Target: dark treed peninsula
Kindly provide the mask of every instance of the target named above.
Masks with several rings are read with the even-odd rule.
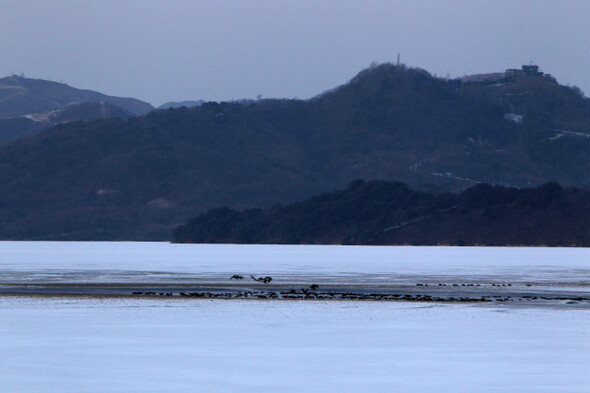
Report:
[[[379,181],[359,181],[352,182],[347,189],[316,196],[303,202],[276,206],[266,210],[254,209],[239,211],[227,208],[214,209],[191,220],[174,231],[174,241],[180,243],[346,244],[355,245],[412,245],[533,246],[590,246],[590,193],[574,188],[562,188],[559,184],[551,182],[534,189],[520,189],[482,184],[470,188],[460,193],[447,193],[436,195],[411,189],[402,183]]]
[[[169,240],[174,228],[199,214],[224,205],[233,209],[266,208],[277,203],[289,203],[345,187],[355,179],[400,181],[430,194],[461,191],[480,183],[519,187],[536,187],[550,181],[583,189],[590,185],[590,102],[578,88],[559,85],[554,78],[533,67],[449,80],[432,76],[427,71],[402,65],[385,64],[371,66],[345,84],[308,100],[277,99],[203,103],[199,106],[156,110],[137,117],[114,114],[117,118],[62,123],[28,138],[22,137],[0,147],[0,239],[95,240]]]

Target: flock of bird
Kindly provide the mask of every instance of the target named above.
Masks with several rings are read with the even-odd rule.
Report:
[[[320,287],[315,283],[306,288],[283,290],[235,290],[227,292],[216,290],[197,292],[160,292],[150,291],[144,292],[138,291],[131,293],[135,295],[158,296],[172,297],[170,296],[205,298],[221,298],[225,299],[236,298],[259,299],[305,299],[328,300],[386,300],[411,301],[458,302],[489,302],[493,301],[504,302],[517,300],[521,301],[542,300],[557,300],[590,301],[590,298],[577,298],[573,299],[567,298],[547,297],[530,295],[510,296],[497,294],[477,295],[464,294],[464,296],[454,295],[450,296],[426,294],[350,292],[336,290],[318,291]],[[472,283],[452,284],[438,283],[431,286],[474,287],[480,287],[487,284]],[[271,276],[257,277],[250,275],[251,280],[268,285],[272,280]],[[492,283],[487,285],[495,287],[511,287],[512,283]],[[243,280],[245,276],[234,274],[229,280]],[[426,283],[417,283],[416,286],[425,287],[430,285]],[[526,286],[532,286],[527,282]]]

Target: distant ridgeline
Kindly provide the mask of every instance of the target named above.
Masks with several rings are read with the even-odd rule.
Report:
[[[154,109],[149,103],[132,98],[109,96],[95,91],[78,89],[62,83],[13,75],[0,79],[0,145],[25,137],[34,135],[55,125],[78,121],[87,121],[114,118],[128,119],[133,116],[143,115]]]
[[[155,110],[147,103],[72,88],[67,85],[18,77],[0,78],[0,239],[87,240],[169,240],[174,228],[209,209],[224,206],[234,209],[263,208],[300,201],[312,196],[344,188],[355,179],[398,181],[428,193],[459,192],[480,183],[525,188],[556,181],[565,187],[590,188],[590,101],[578,88],[563,86],[533,66],[459,79],[438,78],[421,69],[391,64],[373,65],[342,85],[307,100],[263,99],[226,102],[191,102],[169,103],[177,108]],[[361,199],[364,207],[341,209],[338,204],[320,206],[329,213],[317,219],[315,210],[305,210],[319,201],[267,211],[217,211],[206,216],[217,222],[208,227],[221,232],[185,238],[194,241],[367,243],[574,244],[587,232],[580,232],[570,239],[561,238],[572,230],[569,226],[546,238],[528,239],[542,220],[518,222],[506,212],[531,213],[501,205],[498,222],[483,220],[490,217],[454,208],[464,196],[439,197],[404,190],[412,196],[401,209],[395,199]],[[436,213],[465,229],[463,233],[454,228],[437,229],[428,209],[451,210]],[[477,229],[464,220],[478,220],[495,235],[476,237]],[[344,191],[344,196],[378,187],[369,183],[356,191]],[[250,214],[252,223],[233,220]],[[288,221],[278,220],[293,209]],[[222,228],[223,221],[232,227],[231,231]],[[583,216],[575,212],[572,223]]]
[[[574,188],[563,188],[554,181],[533,189],[521,189],[483,184],[477,185],[459,194],[449,193],[436,195],[414,190],[399,182],[374,181],[366,182],[360,180],[352,183],[347,189],[317,196],[300,203],[276,206],[267,210],[253,209],[238,211],[227,208],[214,209],[191,220],[185,225],[178,227],[174,233],[174,243],[255,243],[282,244],[360,244],[377,245],[381,244],[414,245],[559,246],[590,246],[590,193]]]

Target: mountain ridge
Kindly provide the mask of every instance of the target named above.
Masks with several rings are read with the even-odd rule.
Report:
[[[66,84],[38,79],[30,79],[15,75],[0,79],[0,145],[24,137],[28,137],[58,124],[72,121],[105,119],[109,117],[119,117],[126,119],[132,116],[142,115],[154,109],[151,105],[137,99],[108,96],[94,91],[73,88]]]
[[[106,102],[124,109],[135,115],[142,115],[154,109],[152,105],[137,99],[111,96],[87,89],[77,89],[66,84],[40,79],[33,79],[14,75],[0,79],[0,117],[14,116],[55,110],[74,104],[85,102]]]
[[[0,148],[0,237],[5,239],[168,240],[173,229],[195,215],[220,206],[242,209],[291,202],[344,187],[355,178],[397,180],[429,192],[460,191],[478,183],[531,188],[553,180],[568,186],[590,186],[590,101],[573,88],[561,86],[551,79],[517,74],[503,81],[464,82],[433,77],[424,70],[399,65],[383,64],[363,71],[343,85],[308,100],[270,99],[243,102],[209,102],[197,107],[156,110],[139,117],[62,124],[30,138],[18,140]]]

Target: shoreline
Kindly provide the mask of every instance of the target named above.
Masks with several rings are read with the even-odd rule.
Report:
[[[122,283],[67,283],[63,284],[49,283],[28,283],[24,284],[0,284],[0,298],[20,296],[37,297],[108,298],[145,299],[164,299],[249,300],[339,301],[355,301],[449,303],[508,304],[513,305],[575,305],[582,308],[590,309],[590,291],[568,291],[562,289],[504,285],[455,284],[425,285],[427,284],[386,286],[338,285],[307,286],[291,285],[215,285],[196,284],[186,285],[174,283],[142,284],[138,285]]]

